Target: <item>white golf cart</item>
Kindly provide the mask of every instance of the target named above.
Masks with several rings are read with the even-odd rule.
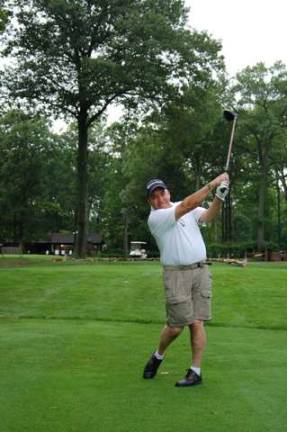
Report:
[[[138,241],[133,241],[131,242],[130,243],[130,251],[129,256],[133,258],[146,259],[147,257],[146,249],[145,248],[146,242]]]

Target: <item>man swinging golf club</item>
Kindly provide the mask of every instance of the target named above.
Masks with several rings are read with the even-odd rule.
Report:
[[[193,386],[202,383],[201,364],[206,342],[206,336],[203,322],[211,319],[211,277],[206,262],[206,248],[199,228],[199,224],[210,222],[218,213],[228,193],[229,183],[229,175],[225,172],[214,179],[201,189],[186,197],[183,201],[176,203],[171,202],[170,193],[165,183],[159,179],[154,179],[148,182],[146,188],[148,201],[151,206],[151,210],[148,220],[148,226],[155,239],[160,251],[165,291],[167,322],[161,333],[159,345],[145,366],[143,375],[144,379],[151,379],[155,376],[169,345],[181,333],[185,326],[189,328],[191,339],[192,359],[191,366],[184,378],[176,382],[177,387]],[[214,200],[208,209],[199,206],[214,188],[216,188]]]

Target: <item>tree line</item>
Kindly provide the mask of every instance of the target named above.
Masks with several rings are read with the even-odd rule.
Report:
[[[1,56],[16,60],[1,70],[2,114],[0,124],[0,239],[16,239],[22,243],[43,236],[50,231],[77,231],[77,254],[85,257],[87,232],[97,231],[102,233],[109,250],[128,250],[129,240],[148,240],[150,249],[156,249],[145,224],[148,211],[145,194],[145,184],[151,177],[159,177],[166,181],[176,202],[192,192],[223,170],[230,130],[221,114],[225,106],[239,113],[231,170],[231,191],[220,219],[202,229],[210,244],[237,243],[260,251],[267,247],[287,248],[287,132],[286,116],[287,70],[281,61],[268,68],[262,63],[246,68],[231,79],[226,74],[220,44],[206,33],[192,32],[186,28],[187,12],[182,1],[173,0],[127,1],[27,1],[3,1],[0,30],[3,47]],[[109,126],[104,112],[111,103],[121,104],[123,112],[122,120]],[[71,125],[64,134],[51,133],[51,116],[61,116]]]

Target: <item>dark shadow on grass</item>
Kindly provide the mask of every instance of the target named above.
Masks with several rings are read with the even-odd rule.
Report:
[[[163,325],[164,322],[160,320],[134,319],[130,320],[119,319],[101,318],[93,318],[74,316],[67,317],[59,316],[41,316],[23,315],[21,316],[0,316],[0,320],[6,321],[29,320],[52,320],[75,321],[87,321],[119,323],[136,324],[142,324]],[[228,323],[220,322],[207,322],[206,325],[208,327],[231,328],[241,328],[263,330],[272,330],[285,331],[287,330],[287,326],[271,325],[240,325]]]

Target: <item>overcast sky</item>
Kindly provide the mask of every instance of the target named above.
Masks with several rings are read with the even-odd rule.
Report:
[[[247,66],[251,66],[262,61],[268,66],[270,66],[279,59],[287,65],[287,0],[242,0],[238,1],[224,0],[185,0],[186,4],[190,9],[190,15],[189,19],[190,27],[200,31],[205,30],[216,39],[221,41],[222,45],[222,54],[224,55],[227,72],[232,76]],[[113,107],[108,110],[110,114],[109,118],[113,121],[117,118],[119,111]]]
[[[238,1],[224,0],[185,0],[187,5],[190,9],[190,26],[197,30],[206,30],[216,39],[221,40],[223,48],[222,52],[224,56],[228,73],[232,75],[247,66],[262,61],[268,66],[272,65],[275,61],[281,60],[287,65],[287,51],[286,47],[287,39],[287,0],[242,0]]]

